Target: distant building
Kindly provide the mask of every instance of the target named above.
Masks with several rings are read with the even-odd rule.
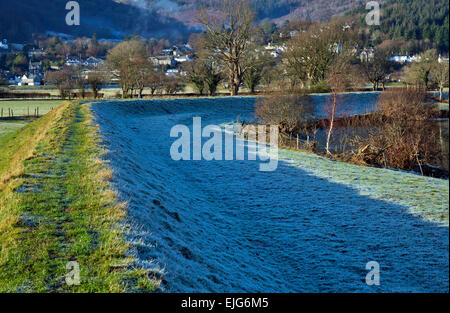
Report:
[[[267,52],[269,52],[272,57],[277,58],[281,55],[281,53],[285,51],[286,50],[286,46],[284,44],[283,46],[273,45],[272,44],[270,41],[264,48]]]
[[[390,61],[398,63],[409,63],[413,62],[413,59],[408,55],[394,55],[389,58],[389,62]]]
[[[19,84],[19,86],[27,86],[25,85],[32,86],[37,86],[42,85],[42,78],[40,75],[36,74],[33,74],[29,75],[23,75]]]
[[[35,74],[41,72],[42,68],[42,62],[40,61],[36,62],[32,62],[30,58],[29,65],[29,72]]]
[[[37,49],[33,48],[33,49],[28,51],[28,57],[30,58],[37,57],[41,57],[46,55],[46,52],[42,49]]]
[[[165,73],[166,76],[177,76],[175,75],[179,74],[179,70],[177,69],[168,69]]]
[[[83,64],[86,66],[90,67],[94,67],[94,68],[99,66],[103,64],[104,62],[103,60],[98,58],[94,57],[91,56],[85,60]]]
[[[170,56],[159,56],[155,57],[150,57],[150,60],[154,65],[159,66],[166,65],[170,66],[174,66],[175,65],[175,61],[174,57]]]
[[[438,62],[439,63],[444,63],[449,64],[449,58],[447,57],[448,58],[442,57],[439,53]]]
[[[184,56],[178,56],[174,58],[175,61],[179,63],[189,62],[193,60],[187,55]]]
[[[66,58],[66,60],[65,64],[68,66],[73,66],[82,65],[82,63],[81,59],[73,58]]]
[[[371,49],[365,49],[361,51],[360,55],[360,59],[361,63],[367,62],[371,62],[373,61],[375,56],[375,52],[373,48],[369,48]]]

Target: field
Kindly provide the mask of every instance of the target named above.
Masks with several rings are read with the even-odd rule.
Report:
[[[64,101],[58,100],[0,100],[0,138],[8,133],[19,129],[26,125],[34,119],[38,113],[41,116],[46,114],[53,109],[59,106]],[[13,119],[9,119],[10,117],[14,117]]]
[[[60,100],[0,100],[0,112],[3,111],[3,116],[0,117],[9,117],[9,110],[12,110],[14,117],[34,116],[38,111],[40,116],[45,114],[57,107],[64,101]]]

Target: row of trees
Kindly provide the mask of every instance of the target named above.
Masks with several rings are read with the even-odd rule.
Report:
[[[269,63],[268,57],[256,52],[256,47],[251,40],[254,28],[254,13],[246,1],[226,0],[220,3],[219,10],[222,14],[214,14],[206,8],[200,10],[198,16],[199,21],[205,26],[206,31],[192,40],[195,47],[196,55],[194,61],[183,68],[186,74],[184,81],[191,83],[200,94],[207,92],[212,96],[216,93],[219,83],[225,81],[230,91],[230,95],[237,95],[243,83],[253,92],[262,79],[263,73]],[[152,95],[159,87],[169,91],[173,91],[180,87],[174,80],[164,75],[159,71],[154,69],[154,65],[149,60],[149,45],[133,37],[132,39],[119,44],[109,51],[107,58],[107,63],[113,74],[120,81],[123,97],[129,97],[136,93],[141,96],[145,87],[151,88]]]
[[[418,56],[418,59],[407,68],[406,79],[409,84],[413,85],[427,89],[435,85],[439,90],[440,94],[440,99],[442,100],[444,88],[449,86],[449,63],[438,63],[438,56],[436,50],[432,49],[433,50],[428,50]]]
[[[97,98],[102,87],[109,79],[109,75],[105,72],[101,71],[91,72],[84,74],[81,68],[65,67],[58,71],[47,72],[44,79],[48,82],[54,84],[57,88],[62,99],[70,99],[75,88],[79,91],[79,97],[83,98],[87,97],[86,86],[90,86],[94,98]]]
[[[165,75],[161,70],[156,69],[150,60],[150,56],[147,45],[142,41],[135,38],[130,38],[132,39],[121,42],[108,52],[106,60],[106,66],[111,73],[112,77],[120,81],[123,98],[136,97],[142,98],[144,89],[149,88],[152,96],[158,91],[163,90],[169,94],[176,93],[182,89],[179,79]]]

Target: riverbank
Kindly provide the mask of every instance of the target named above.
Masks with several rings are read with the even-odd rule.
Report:
[[[104,143],[110,152],[105,156],[115,173],[112,179],[121,199],[129,199],[127,219],[135,227],[130,233],[129,240],[134,243],[140,265],[153,272],[164,272],[163,289],[172,292],[448,292],[448,181],[386,169],[372,168],[337,162],[311,154],[280,149],[278,167],[274,172],[259,172],[260,160],[206,161],[174,161],[170,155],[171,144],[177,139],[169,137],[171,127],[182,124],[192,130],[193,117],[202,117],[202,125],[224,125],[235,122],[238,115],[247,121],[254,109],[254,100],[247,98],[223,98],[143,101],[101,101],[92,106],[96,116]],[[365,265],[374,259],[383,267],[383,283],[374,289],[364,283]],[[240,141],[235,144],[244,145],[247,152],[249,147],[248,141]]]
[[[126,226],[123,222],[125,211],[125,203],[119,203],[115,192],[108,181],[113,173],[101,159],[103,152],[99,145],[96,127],[93,123],[88,104],[65,103],[44,116],[21,129],[7,134],[0,139],[0,292],[102,292],[151,291],[157,289],[159,283],[142,270],[135,267],[132,257],[128,255],[129,246],[125,239]],[[77,262],[80,270],[80,284],[71,285],[67,283],[66,278],[73,266],[68,267],[69,262]]]

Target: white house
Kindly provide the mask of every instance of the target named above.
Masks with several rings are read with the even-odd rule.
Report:
[[[186,56],[178,56],[174,58],[175,61],[179,63],[190,62],[191,60],[188,55],[184,55]]]
[[[103,60],[95,57],[90,56],[92,57],[87,58],[83,63],[85,66],[92,67],[97,67],[103,64],[104,62]]]
[[[444,63],[449,64],[449,58],[447,57],[448,58],[442,57],[439,53],[438,62],[439,63]]]
[[[66,61],[66,65],[68,66],[72,66],[81,65],[82,63],[83,62],[79,59],[73,58],[67,58]]]
[[[408,55],[394,55],[389,58],[389,62],[390,61],[398,63],[409,63],[413,62],[413,58],[412,58]]]
[[[17,85],[22,86],[27,86],[25,85],[32,86],[38,86],[42,84],[42,79],[40,75],[36,75],[32,74],[28,76],[27,75],[23,75],[19,84]]]

